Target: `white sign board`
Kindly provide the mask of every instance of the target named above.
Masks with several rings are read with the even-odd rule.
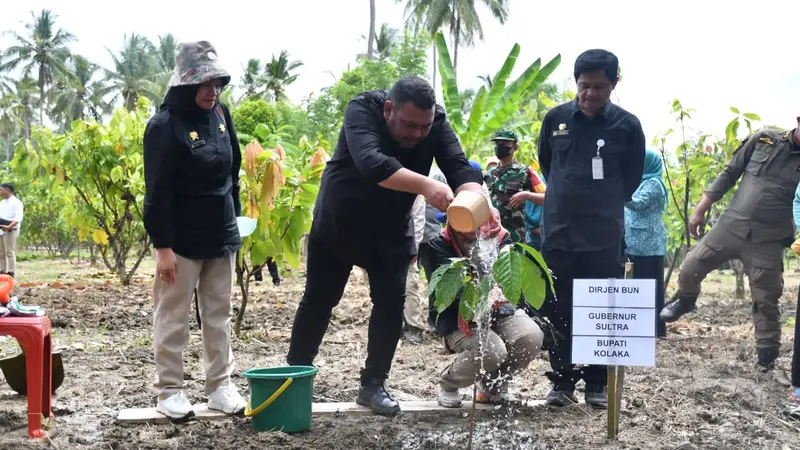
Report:
[[[655,366],[656,328],[655,292],[655,279],[575,279],[573,286],[572,355],[572,363],[579,364],[632,366]]]

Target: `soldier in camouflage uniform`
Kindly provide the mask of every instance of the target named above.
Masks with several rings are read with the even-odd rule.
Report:
[[[780,311],[778,302],[783,290],[783,252],[792,242],[794,233],[792,215],[793,198],[800,179],[800,131],[790,131],[764,130],[745,140],[726,165],[722,172],[705,192],[689,222],[690,232],[696,237],[703,236],[705,214],[714,202],[718,201],[741,179],[736,192],[717,223],[688,254],[681,266],[677,296],[677,300],[667,305],[660,313],[661,320],[672,322],[694,309],[704,278],[724,262],[739,258],[743,263],[750,282],[757,353],[757,367],[763,371],[772,369],[779,352],[781,337]]]
[[[498,165],[490,168],[484,178],[494,206],[500,213],[502,226],[510,232],[513,241],[525,243],[526,234],[524,208],[526,201],[531,201],[539,205],[543,203],[545,189],[544,185],[531,168],[515,160],[514,155],[518,149],[517,136],[512,130],[499,130],[492,139],[495,143],[495,154],[499,161]]]

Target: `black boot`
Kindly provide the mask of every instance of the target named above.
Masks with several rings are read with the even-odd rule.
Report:
[[[695,310],[697,296],[681,296],[676,300],[666,305],[661,311],[659,315],[660,319],[667,323],[676,321],[686,314]]]
[[[766,372],[771,370],[775,368],[775,362],[779,355],[779,348],[775,347],[770,347],[766,348],[757,348],[757,361],[756,366],[758,370],[762,372]]]
[[[595,408],[602,409],[607,409],[607,387],[601,385],[587,384],[585,391],[585,403]]]
[[[360,388],[357,396],[356,403],[362,406],[369,407],[375,412],[380,415],[396,415],[400,410],[399,403],[388,393],[382,380],[373,380]]]
[[[546,405],[551,406],[562,407],[579,403],[574,393],[575,389],[575,385],[567,382],[561,382],[553,385],[553,387],[546,397]]]

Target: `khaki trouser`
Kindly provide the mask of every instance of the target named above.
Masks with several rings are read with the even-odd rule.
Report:
[[[5,232],[0,238],[0,272],[5,273],[11,273],[15,272],[16,266],[16,257],[15,252],[16,244],[20,231],[17,229],[10,232]]]
[[[502,318],[493,323],[486,340],[483,359],[483,367],[486,374],[482,380],[487,388],[498,389],[509,381],[513,375],[526,368],[529,364],[540,352],[543,340],[543,333],[536,323],[521,311],[517,311],[518,315]],[[440,383],[452,389],[464,388],[473,384],[481,367],[479,340],[477,331],[468,336],[460,330],[452,333],[445,337],[445,344],[449,350],[458,354],[453,362],[441,374]]]
[[[778,302],[783,290],[783,246],[780,242],[754,243],[748,239],[743,239],[724,228],[715,226],[687,255],[680,268],[678,292],[678,297],[695,297],[700,294],[702,282],[709,273],[717,268],[724,262],[734,259],[740,259],[743,263],[750,284],[756,343],[757,348],[775,348],[780,346],[781,334],[780,312]]]
[[[419,275],[419,268],[415,261],[409,267],[406,283],[406,290],[404,312],[405,322],[410,326],[423,330],[427,330],[427,322],[428,312],[427,303],[421,290]]]
[[[205,394],[209,394],[230,381],[233,365],[230,318],[234,255],[212,260],[191,260],[177,255],[177,272],[175,284],[166,284],[156,275],[154,283],[153,339],[155,354],[156,376],[155,387],[163,399],[183,389],[183,352],[189,341],[189,330],[190,308],[195,287],[197,288],[199,312],[202,323],[203,356],[205,375]]]

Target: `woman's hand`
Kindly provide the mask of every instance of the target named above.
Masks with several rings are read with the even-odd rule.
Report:
[[[176,281],[177,269],[177,260],[172,248],[164,248],[162,249],[156,249],[157,275],[165,284],[172,284]]]

